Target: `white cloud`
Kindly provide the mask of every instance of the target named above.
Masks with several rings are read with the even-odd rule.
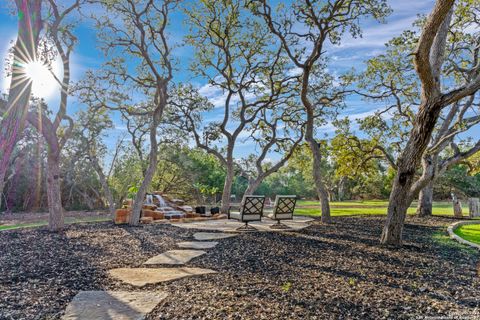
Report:
[[[387,23],[381,24],[377,22],[371,21],[362,27],[362,37],[355,39],[348,35],[345,36],[340,45],[336,46],[332,45],[327,46],[328,51],[335,53],[346,53],[342,59],[346,61],[350,60],[360,60],[364,57],[375,55],[380,53],[379,49],[383,49],[386,42],[395,36],[399,35],[405,30],[411,28],[412,24],[417,18],[419,14],[428,14],[433,7],[434,0],[426,1],[389,1],[389,4],[393,10],[392,14],[385,19]],[[352,52],[352,50],[363,50],[366,52]]]
[[[414,15],[418,13],[422,13],[427,12],[433,8],[434,2],[433,0],[429,0],[415,1],[417,0],[409,1],[396,1],[390,0],[389,4],[393,10],[393,15]]]
[[[348,49],[369,48],[367,49],[378,48],[383,48],[386,42],[395,36],[400,35],[405,30],[411,27],[412,22],[416,19],[416,16],[411,16],[393,21],[392,21],[387,24],[378,24],[363,28],[362,38],[353,38],[350,36],[345,37],[339,46],[331,46],[331,50],[335,52],[341,50]]]
[[[298,67],[295,67],[293,68],[289,70],[288,69],[287,75],[290,76],[296,76],[301,74],[302,73],[302,69]]]
[[[127,131],[127,127],[123,125],[115,125],[113,129],[111,130],[120,131]]]
[[[199,94],[207,98],[213,104],[215,108],[223,108],[228,97],[228,93],[220,88],[207,83],[199,88]],[[235,93],[230,99],[230,106],[233,106],[240,101],[240,97]],[[246,92],[248,93],[244,93],[244,98],[247,100],[253,99],[255,96],[255,94],[251,92]]]
[[[352,119],[363,119],[370,116],[374,115],[378,110],[379,109],[375,109],[373,110],[372,110],[360,113],[353,114],[347,115]]]

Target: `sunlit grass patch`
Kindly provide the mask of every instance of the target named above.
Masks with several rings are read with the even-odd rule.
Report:
[[[439,244],[444,248],[447,253],[449,249],[450,250],[454,250],[467,252],[470,254],[475,254],[479,252],[475,249],[469,246],[465,245],[453,240],[449,236],[446,232],[439,232],[441,231],[437,232],[432,235],[432,239],[435,243]]]
[[[6,230],[10,230],[22,228],[26,228],[42,226],[47,224],[47,222],[45,221],[41,221],[37,222],[29,223],[25,223],[10,225],[0,225],[0,231]]]
[[[73,217],[66,217],[65,220],[65,224],[84,223],[96,222],[100,222],[111,221],[110,217],[101,216],[99,217],[79,217],[81,218]],[[41,220],[39,221],[31,222],[27,223],[23,223],[8,225],[0,225],[0,231],[8,230],[12,230],[22,228],[27,228],[43,226],[48,225],[48,222],[45,220]]]
[[[480,244],[480,224],[475,224],[471,225],[463,225],[457,228],[454,232],[456,234],[462,238],[468,241],[475,243]]]
[[[363,201],[354,201],[332,202],[330,203],[332,216],[364,215],[383,215],[387,213],[388,201],[384,200],[367,200]],[[297,202],[297,207],[294,213],[298,215],[317,216],[321,215],[318,201],[306,201],[302,200]],[[447,202],[434,202],[433,209],[433,215],[453,215],[453,209],[451,203]],[[417,202],[413,202],[411,206],[408,210],[408,214],[415,214]],[[464,214],[468,214],[467,210],[464,207]]]

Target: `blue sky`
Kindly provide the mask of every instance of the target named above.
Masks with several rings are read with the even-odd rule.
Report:
[[[382,24],[372,21],[363,21],[363,37],[359,39],[344,38],[340,46],[327,46],[327,54],[331,60],[328,71],[339,74],[353,67],[358,70],[362,69],[366,60],[383,52],[387,41],[409,27],[419,14],[427,14],[433,6],[434,0],[403,0],[401,1],[388,1],[394,12],[387,19],[386,23]],[[91,21],[85,20],[80,23],[75,33],[80,41],[73,55],[72,75],[74,80],[81,80],[86,70],[99,68],[105,59],[97,44],[96,37],[96,32]],[[200,91],[217,104],[222,101],[222,94],[206,85],[205,79],[193,78],[187,67],[192,58],[192,49],[181,46],[174,51],[177,61],[178,70],[175,74],[175,81],[191,82],[200,87]],[[0,56],[3,62],[9,48],[17,33],[16,17],[12,15],[8,2],[14,0],[0,0],[0,32],[2,39],[0,46]],[[358,97],[350,97],[347,102],[347,108],[342,111],[342,115],[349,115],[352,119],[364,117],[374,112],[378,106],[363,101]],[[125,127],[117,114],[113,116],[117,128],[109,132],[106,141],[109,145],[114,145],[117,138],[125,133]],[[175,17],[170,27],[171,37],[178,40],[182,39],[187,30],[180,17]],[[237,147],[236,156],[241,157],[252,152],[252,144],[246,141]],[[1,75],[0,91],[4,93],[9,83],[5,79],[6,75],[2,66]],[[46,99],[53,110],[58,103],[57,94],[53,94]],[[222,111],[218,108],[207,115],[207,120],[218,119]],[[327,135],[332,133],[333,128],[330,124],[320,129],[320,133]],[[69,109],[69,114],[75,113],[81,106],[74,102]]]

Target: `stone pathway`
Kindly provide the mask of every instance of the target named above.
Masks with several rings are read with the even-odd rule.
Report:
[[[182,265],[189,262],[193,258],[200,256],[207,252],[200,250],[171,250],[151,258],[144,263],[146,265],[157,265],[161,264],[178,265]]]
[[[159,292],[90,291],[81,291],[72,300],[65,311],[64,320],[112,320],[135,320],[144,319],[168,294]],[[172,267],[168,268],[118,268],[107,271],[110,276],[136,287],[142,287],[148,284],[155,284],[191,276],[196,276],[216,273],[216,271],[209,269],[190,267]],[[203,255],[206,251],[194,249],[209,249],[215,247],[219,242],[204,240],[214,240],[233,237],[238,234],[199,232],[194,234],[195,239],[201,241],[186,241],[177,243],[177,246],[185,249],[171,250],[146,260],[145,265],[184,265],[194,258]]]
[[[109,320],[113,319],[120,320],[131,320],[144,319],[167,295],[166,293],[145,291],[140,292],[110,291],[80,291],[67,306],[63,320]],[[218,240],[237,236],[237,233],[224,233],[228,231],[232,231],[241,224],[227,220],[212,220],[203,222],[183,224],[173,224],[179,227],[220,231],[224,232],[196,232],[193,236],[196,241],[186,241],[177,243],[178,247],[183,249],[170,250],[147,260],[144,265],[184,265],[194,258],[205,254],[205,250],[215,247],[219,242],[208,240]],[[190,267],[171,267],[167,268],[118,268],[107,271],[110,276],[136,287],[142,287],[148,284],[156,284],[162,282],[170,281],[186,277],[203,275],[216,273],[216,271],[209,269]],[[283,222],[295,230],[299,230],[308,226],[309,218],[295,217],[294,220]],[[264,220],[257,223],[250,223],[260,231],[279,231],[269,228],[272,223]]]
[[[184,241],[186,242],[181,242],[177,243],[177,246],[181,248],[196,249],[209,249],[215,247],[218,243],[219,242],[211,241]]]
[[[245,225],[235,220],[220,219],[218,220],[213,220],[201,221],[186,223],[175,223],[171,225],[181,228],[192,229],[196,229],[208,231],[229,232],[236,232],[236,229]],[[308,227],[310,222],[314,220],[312,218],[300,216],[294,216],[292,220],[283,220],[282,223],[288,226],[291,229],[275,229],[269,228],[277,222],[266,217],[262,217],[262,221],[257,221],[249,223],[250,226],[254,227],[261,232],[280,232],[297,231]]]
[[[167,297],[167,293],[161,292],[135,292],[113,291],[82,291],[76,295],[66,309],[65,314],[62,318],[64,320],[75,320],[80,319],[84,320],[101,319],[129,320],[134,319],[144,319],[146,315],[152,311],[161,301]]]
[[[237,234],[218,233],[204,232],[198,232],[193,235],[196,240],[201,240],[199,241],[208,240],[215,240],[233,237],[237,236]]]
[[[185,268],[123,268],[113,269],[109,271],[109,275],[124,282],[137,287],[142,287],[148,284],[154,284],[183,278],[189,276],[193,276],[216,273],[216,271],[209,269],[183,267]]]

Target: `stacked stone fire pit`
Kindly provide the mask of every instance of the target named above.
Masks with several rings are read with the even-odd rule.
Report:
[[[212,219],[218,219],[224,217],[224,215],[217,214],[209,217],[194,212],[194,210],[192,206],[185,205],[185,201],[180,199],[176,199],[160,192],[155,192],[146,195],[142,211],[140,220],[142,223],[163,222],[171,221],[172,222],[185,222]],[[120,224],[127,223],[132,209],[133,202],[131,199],[124,202],[122,209],[116,210],[115,223]]]

